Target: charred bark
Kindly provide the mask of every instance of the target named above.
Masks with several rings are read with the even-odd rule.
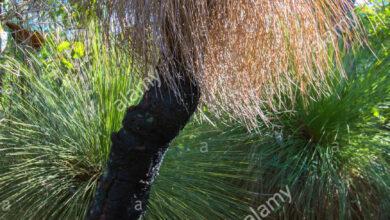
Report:
[[[145,93],[139,104],[128,109],[123,121],[123,128],[111,135],[112,144],[112,148],[102,176],[101,177],[93,200],[87,215],[87,219],[93,220],[102,219],[110,220],[129,219],[127,220],[139,219],[145,212],[152,184],[155,178],[156,178],[164,156],[170,143],[179,133],[182,130],[197,107],[200,94],[199,88],[180,65],[177,63],[169,66],[169,70],[176,79],[176,83],[180,89],[180,97],[174,94],[166,81],[161,76],[153,82]],[[157,68],[157,75],[161,74]]]

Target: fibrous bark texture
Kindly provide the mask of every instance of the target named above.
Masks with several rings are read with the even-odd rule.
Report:
[[[152,183],[157,176],[164,156],[170,143],[179,133],[184,127],[195,110],[198,104],[200,93],[198,85],[185,74],[185,70],[177,63],[170,65],[169,71],[176,76],[177,84],[180,88],[180,94],[174,95],[171,89],[163,78],[159,78],[153,81],[140,102],[137,106],[132,106],[128,109],[123,121],[123,128],[111,135],[112,147],[104,172],[100,179],[97,190],[86,218],[91,220],[104,219],[108,220],[129,219],[138,219],[145,211],[151,188]],[[158,77],[161,73],[157,68]]]

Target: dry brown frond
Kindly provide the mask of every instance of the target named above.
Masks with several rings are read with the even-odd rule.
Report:
[[[156,65],[159,59],[162,68],[173,59],[181,60],[187,71],[201,85],[202,95],[202,105],[207,106],[209,111],[218,116],[227,114],[234,119],[240,119],[250,127],[256,127],[259,116],[266,122],[270,122],[263,110],[268,109],[275,111],[290,108],[298,93],[305,98],[319,96],[329,89],[329,79],[335,71],[343,72],[340,56],[340,42],[347,46],[353,43],[363,41],[359,35],[360,26],[353,11],[353,2],[348,0],[193,0],[113,0],[104,5],[100,2],[89,7],[96,10],[106,23],[106,35],[112,38],[118,36],[126,42],[125,46],[145,70]],[[164,70],[164,76],[176,90],[173,74]]]

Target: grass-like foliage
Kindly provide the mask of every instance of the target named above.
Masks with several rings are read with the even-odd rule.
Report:
[[[8,200],[11,205],[10,211],[2,213],[8,219],[22,219],[26,217],[36,219],[45,219],[56,218],[65,219],[84,216],[97,181],[108,155],[111,146],[110,133],[120,127],[123,113],[118,110],[117,105],[114,101],[122,98],[120,94],[126,94],[128,88],[133,88],[138,83],[135,72],[130,70],[126,57],[115,55],[108,55],[110,50],[100,48],[99,39],[94,39],[87,42],[56,42],[53,37],[40,55],[30,54],[24,63],[10,58],[2,66],[2,70],[15,79],[13,85],[7,85],[3,92],[0,131],[0,150],[2,161],[0,177],[0,201]],[[121,66],[115,62],[119,59],[125,59]],[[89,55],[84,55],[86,47]]]
[[[335,70],[339,77],[324,78],[331,87],[321,96],[316,96],[316,100],[299,98],[295,99],[293,104],[286,98],[283,103],[294,107],[294,111],[285,113],[263,110],[247,117],[255,118],[260,133],[248,133],[245,125],[229,124],[212,118],[217,127],[204,123],[190,122],[170,147],[157,179],[153,185],[147,213],[144,219],[239,219],[251,214],[249,207],[256,209],[263,204],[275,193],[287,185],[291,192],[292,200],[291,204],[283,203],[267,217],[275,219],[388,219],[390,215],[390,151],[390,82],[387,34],[376,36],[370,29],[368,34],[379,59],[375,58],[368,49],[362,50],[354,56],[345,57],[343,66],[348,74],[348,80],[342,77],[343,73]],[[8,201],[10,205],[4,211],[0,205],[0,218],[11,219],[83,219],[111,147],[110,132],[120,129],[125,107],[135,104],[144,89],[140,72],[131,65],[132,57],[113,47],[107,47],[93,27],[80,42],[57,40],[52,36],[40,54],[28,54],[23,61],[9,57],[1,65],[1,70],[5,75],[1,94],[0,119],[0,202]],[[281,82],[299,97],[299,92],[316,93],[309,84],[305,91]],[[267,127],[258,116],[263,114],[272,121],[272,127]],[[228,109],[221,109],[221,119],[229,119]],[[204,108],[200,114],[210,115],[211,108]],[[380,27],[387,31],[388,20]],[[277,68],[279,64],[274,64],[270,69]],[[363,16],[363,23],[369,21]],[[229,89],[221,93],[229,93]]]
[[[9,219],[83,219],[107,158],[111,146],[110,133],[119,129],[125,110],[122,105],[128,106],[134,104],[142,93],[143,84],[135,69],[130,69],[129,58],[108,48],[103,48],[100,39],[91,37],[86,42],[68,41],[56,41],[53,36],[40,55],[32,54],[24,62],[8,57],[6,62],[1,66],[10,79],[14,78],[13,84],[7,84],[7,90],[3,92],[0,131],[0,152],[2,160],[0,171],[0,201],[7,201],[11,204],[8,210],[0,212],[0,216]],[[207,149],[203,149],[199,142],[206,135],[217,135],[221,131],[208,125],[201,126],[191,125],[189,129],[183,133],[177,144],[166,156],[166,165],[161,172],[163,174],[154,187],[148,214],[155,219],[168,218],[173,215],[179,219],[210,218],[217,216],[234,216],[245,212],[250,200],[247,192],[236,184],[240,181],[249,182],[253,181],[241,154],[234,152],[220,153],[226,146],[221,142],[210,143]],[[119,59],[123,59],[122,65],[117,65]],[[97,37],[96,33],[90,32],[91,36]],[[222,135],[218,141],[227,138]]]
[[[294,203],[284,206],[280,211],[273,213],[274,218],[303,219],[387,219],[390,215],[390,178],[389,174],[390,164],[390,132],[388,123],[390,92],[389,58],[387,57],[380,61],[363,66],[358,62],[356,70],[351,73],[348,81],[342,81],[330,95],[316,102],[312,101],[307,105],[298,102],[294,116],[279,116],[281,128],[276,131],[274,140],[262,140],[256,148],[258,166],[263,171],[260,192],[271,194],[277,192],[287,184],[290,188]],[[269,197],[265,196],[259,199],[257,205],[264,204]]]
[[[254,197],[253,191],[248,191],[243,185],[250,186],[256,184],[258,171],[249,170],[248,153],[249,148],[242,148],[243,138],[247,133],[245,128],[238,126],[231,127],[220,124],[218,129],[208,124],[199,125],[197,122],[191,122],[174,142],[168,152],[158,178],[153,186],[151,195],[150,204],[145,219],[236,219],[247,213],[248,207],[252,202]]]

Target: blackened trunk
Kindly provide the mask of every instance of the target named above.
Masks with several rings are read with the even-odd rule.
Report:
[[[200,93],[198,85],[191,80],[185,72],[185,68],[181,68],[180,65],[170,65],[169,70],[173,76],[176,76],[176,82],[181,91],[180,97],[175,96],[173,92],[162,77],[152,83],[137,106],[132,106],[128,109],[123,122],[123,127],[119,132],[111,134],[112,147],[104,172],[100,179],[96,193],[87,216],[91,220],[104,219],[108,220],[137,219],[145,212],[152,184],[157,175],[164,156],[170,143],[179,133],[184,127],[195,110],[198,104]],[[157,70],[158,77],[161,73]]]

